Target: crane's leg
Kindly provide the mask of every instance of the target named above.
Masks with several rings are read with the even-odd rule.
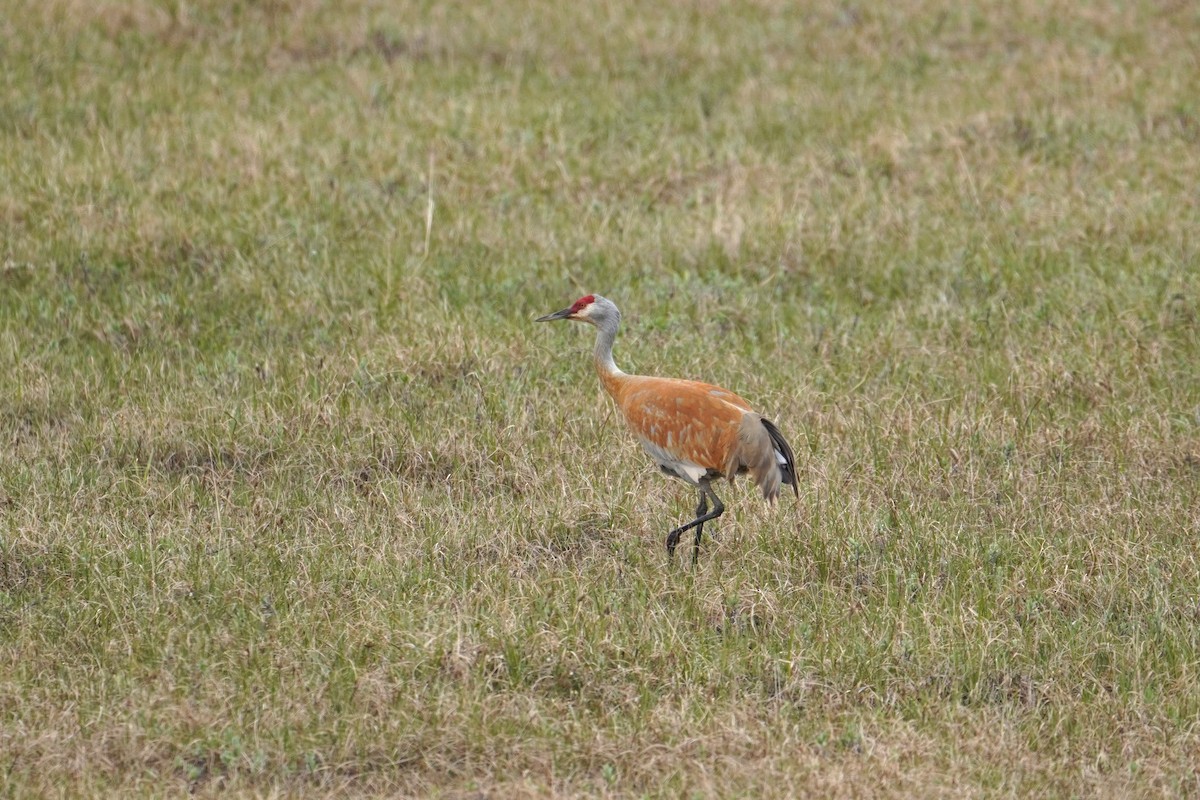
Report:
[[[697,509],[697,517],[691,521],[671,531],[668,536],[666,544],[668,555],[672,556],[682,534],[688,530],[696,528],[695,547],[693,558],[693,565],[697,556],[703,524],[720,516],[724,511],[724,507],[719,498],[706,486],[701,486],[701,501]],[[712,511],[708,512],[707,499],[710,495],[715,505]]]
[[[672,556],[677,546],[683,532],[688,529],[691,525],[697,525],[696,521],[705,516],[708,510],[707,494],[702,487],[700,490],[700,501],[695,513],[697,517],[691,523],[673,530],[668,534],[666,546],[669,556]],[[699,527],[703,528],[703,522],[699,522]]]
[[[695,527],[692,567],[695,567],[698,559],[703,528],[703,521]],[[705,494],[711,496],[713,501],[713,510],[712,519],[718,517],[724,512],[724,507],[721,501],[709,487],[702,495],[702,503],[704,502]],[[708,508],[705,504],[705,512]],[[703,514],[698,513],[703,518]]]
[[[708,512],[709,508],[707,497],[707,493],[701,488],[699,504],[696,509],[695,514],[697,519],[702,518]],[[703,521],[695,526],[696,537],[698,542],[704,526]],[[696,555],[694,551],[692,563],[694,567],[696,563]],[[677,535],[676,544],[679,538]]]

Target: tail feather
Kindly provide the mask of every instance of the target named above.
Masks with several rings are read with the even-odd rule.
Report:
[[[794,494],[798,498],[799,494],[796,476],[795,459],[793,451],[777,427],[769,420],[762,417],[761,421],[768,434],[775,449],[782,457],[783,463],[779,464],[783,484],[789,485],[793,488]]]

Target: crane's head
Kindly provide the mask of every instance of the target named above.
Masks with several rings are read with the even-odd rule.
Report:
[[[567,319],[586,322],[602,327],[619,322],[621,315],[614,303],[598,295],[588,295],[579,299],[569,307],[553,313],[538,318],[534,321],[543,322]]]

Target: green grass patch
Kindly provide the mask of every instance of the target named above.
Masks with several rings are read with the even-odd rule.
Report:
[[[1197,268],[1200,15],[1188,4],[888,3],[553,3],[77,2],[15,2],[0,21],[0,437],[0,777],[13,795],[740,796],[1181,796],[1195,793],[1200,679],[1200,272]],[[591,371],[589,333],[530,322],[588,292],[604,293],[626,312],[615,358],[628,371],[711,380],[739,391],[780,424],[799,456],[800,500],[769,509],[740,481],[695,570],[667,561],[662,543],[696,499],[657,474],[626,433]]]

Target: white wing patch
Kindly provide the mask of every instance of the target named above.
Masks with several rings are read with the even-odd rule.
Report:
[[[663,448],[644,438],[639,437],[640,442],[644,449],[659,466],[682,479],[697,486],[707,472],[707,469],[685,460],[681,460]]]

